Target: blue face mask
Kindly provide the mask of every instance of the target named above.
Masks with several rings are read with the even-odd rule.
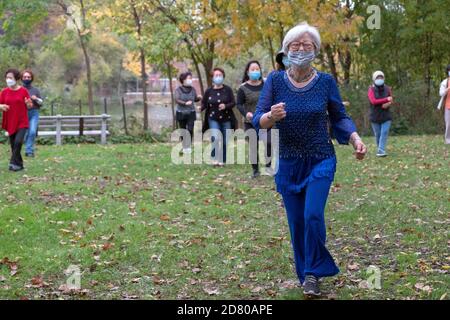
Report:
[[[22,83],[26,86],[27,86],[31,85],[32,81],[33,80],[27,79],[26,80],[22,80]]]
[[[287,56],[283,56],[282,61],[282,62],[286,69],[287,68],[290,66],[289,58]]]
[[[384,84],[384,79],[376,79],[375,81],[375,85],[378,86],[383,86]]]
[[[255,81],[260,79],[261,77],[261,72],[259,71],[253,71],[248,73],[250,80],[251,80]]]
[[[300,67],[305,67],[311,64],[314,60],[316,56],[314,51],[305,52],[301,51],[289,51],[288,54],[288,58],[291,65],[294,65]]]
[[[223,84],[223,80],[224,80],[222,76],[217,76],[219,77],[213,77],[213,83],[217,85],[221,85]]]

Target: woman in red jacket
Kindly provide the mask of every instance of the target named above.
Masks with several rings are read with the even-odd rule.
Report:
[[[8,87],[4,89],[0,92],[0,108],[3,112],[2,127],[8,133],[10,141],[12,154],[9,166],[9,171],[19,171],[24,169],[23,164],[23,160],[21,154],[21,150],[26,132],[29,126],[27,113],[27,109],[34,106],[26,89],[18,85],[17,81],[20,80],[21,76],[20,72],[15,69],[9,69],[5,74],[6,82]]]

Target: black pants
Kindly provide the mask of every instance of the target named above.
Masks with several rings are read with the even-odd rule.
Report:
[[[184,113],[177,111],[177,117],[179,128],[188,130],[190,134],[190,140],[187,140],[183,139],[183,148],[189,148],[191,147],[191,143],[193,139],[193,135],[194,125],[196,119],[196,115],[195,111],[193,111],[189,113]]]
[[[257,162],[256,164],[252,164],[252,167],[254,171],[258,171],[259,169],[259,142],[260,138],[258,134],[257,136],[257,142],[256,146],[252,144],[251,143],[249,147],[250,149],[250,154],[254,154],[254,152],[256,152],[257,158]],[[267,138],[265,146],[266,148],[266,154],[267,158],[270,158],[272,153],[271,142],[271,133],[269,129],[267,132]],[[255,129],[251,123],[244,122],[244,130],[246,131],[251,129],[255,130]],[[270,167],[271,166],[271,162],[267,162],[267,159],[266,162],[266,167]]]
[[[27,130],[26,128],[21,128],[13,134],[14,135],[9,136],[11,148],[12,155],[11,157],[10,164],[17,165],[15,166],[23,167],[23,160],[21,155],[21,151],[24,140]]]

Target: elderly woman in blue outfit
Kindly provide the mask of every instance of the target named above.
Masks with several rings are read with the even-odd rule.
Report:
[[[261,94],[253,120],[253,125],[258,129],[275,128],[279,130],[279,153],[278,170],[275,177],[276,189],[282,196],[286,211],[294,254],[296,273],[304,289],[304,294],[316,296],[320,295],[319,278],[337,275],[339,270],[325,245],[326,233],[324,214],[327,199],[336,168],[336,157],[329,131],[329,123],[339,144],[352,144],[355,150],[356,159],[362,160],[368,150],[357,133],[353,122],[346,112],[335,81],[331,75],[317,71],[311,65],[319,51],[321,42],[318,30],[304,22],[289,30],[283,41],[283,49],[287,69],[272,72],[268,77]]]

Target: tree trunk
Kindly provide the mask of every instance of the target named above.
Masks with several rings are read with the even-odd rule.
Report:
[[[145,49],[142,43],[142,22],[140,17],[137,11],[136,5],[134,1],[130,1],[130,5],[131,5],[135,22],[136,29],[139,46],[140,59],[141,71],[142,86],[143,92],[143,110],[144,122],[143,126],[145,131],[149,129],[148,116],[148,107],[147,86],[146,63],[145,53]]]
[[[425,101],[430,101],[431,89],[431,67],[433,58],[432,55],[432,34],[426,33],[426,41],[425,39],[426,47],[426,58],[425,63],[426,67],[425,80],[427,88],[426,93]]]
[[[172,125],[174,131],[176,129],[175,112],[174,93],[172,81],[172,73],[170,61],[166,61],[167,71],[169,79],[169,85],[171,97],[171,102],[172,120]]]
[[[276,69],[275,54],[273,46],[272,39],[271,37],[268,38],[269,48],[269,52],[273,69],[275,70]]]
[[[212,71],[214,67],[214,57],[213,59],[215,45],[214,41],[212,42],[207,41],[208,53],[204,61],[202,61],[202,64],[204,68],[206,76],[207,84],[208,88],[212,86]]]
[[[148,105],[147,88],[147,84],[146,65],[145,52],[143,48],[141,46],[140,50],[140,54],[141,74],[142,83],[143,95],[143,102],[144,127],[144,131],[146,131],[149,129],[148,112]]]
[[[344,73],[344,82],[345,84],[349,84],[350,80],[350,71],[352,62],[352,58],[350,50],[348,48],[344,50],[344,55],[342,58],[341,63]]]
[[[334,60],[334,54],[332,48],[329,44],[327,44],[324,46],[328,62],[330,70],[332,74],[336,81],[338,81],[338,75],[335,61]]]
[[[87,45],[84,41],[84,36],[79,32],[80,41],[85,59],[88,87],[88,105],[90,114],[92,115],[96,112],[94,110],[93,95],[93,90],[91,72],[91,64],[89,55],[87,49]],[[82,17],[82,27],[84,31],[86,28],[86,11],[83,0],[79,0]],[[80,27],[78,30],[80,31]]]
[[[193,51],[191,47],[189,47],[189,49],[191,56],[192,59],[198,76],[201,92],[202,96],[205,91],[204,87],[203,78],[201,74],[201,73],[198,60],[197,60]]]
[[[80,38],[80,41],[85,60],[86,68],[87,79],[88,91],[88,105],[90,114],[93,115],[95,114],[93,99],[93,92],[91,74],[91,67],[90,58],[88,54],[86,46],[82,38]]]
[[[117,88],[117,95],[120,100],[121,92],[122,75],[123,69],[123,59],[120,60],[119,72],[119,76]]]

